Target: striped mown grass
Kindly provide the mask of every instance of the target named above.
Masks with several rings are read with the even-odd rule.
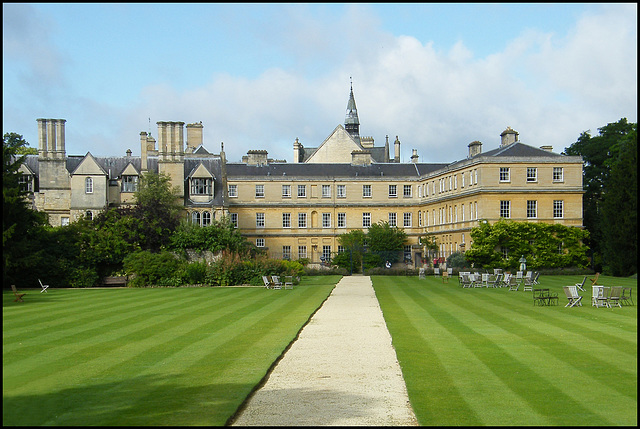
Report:
[[[22,303],[14,303],[12,293],[3,293],[3,425],[224,425],[285,350],[311,316],[327,298],[340,276],[314,277],[291,290],[267,290],[263,288],[163,288],[127,289],[51,289],[45,294],[29,290]]]
[[[533,307],[532,292],[488,288],[462,289],[454,278],[447,285],[432,277],[421,280],[417,278],[374,276],[372,280],[401,366],[412,406],[421,425],[637,425],[637,311],[635,306],[609,309],[590,307],[591,291],[581,292],[583,307],[565,309],[566,299],[561,286],[575,284],[583,279],[578,276],[543,276],[541,286],[559,294],[559,306]],[[632,287],[635,301],[638,280],[600,277],[599,285]]]

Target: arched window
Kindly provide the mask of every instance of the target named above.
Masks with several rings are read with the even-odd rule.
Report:
[[[203,212],[202,215],[202,226],[206,226],[210,224],[211,222],[211,213],[209,212]]]
[[[195,224],[200,225],[200,213],[196,211],[195,210],[192,214],[192,223]]]
[[[88,210],[85,213],[85,217],[87,220],[91,220],[93,219],[93,215],[92,211]]]
[[[88,176],[85,180],[85,193],[89,194],[93,193],[93,179],[89,177]]]

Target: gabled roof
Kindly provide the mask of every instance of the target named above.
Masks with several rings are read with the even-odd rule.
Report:
[[[323,152],[338,153],[338,157],[342,155],[345,159],[336,162],[351,163],[351,152],[354,150],[363,150],[362,146],[347,132],[343,125],[339,124],[328,137],[324,140],[322,144],[306,157],[304,161],[306,163],[312,160],[316,156],[320,156]],[[347,156],[343,154],[348,154],[348,158]]]
[[[80,161],[70,173],[71,175],[78,174],[102,174],[106,175],[108,174],[103,167],[89,151]],[[89,170],[82,173],[79,172],[83,167]],[[93,167],[97,167],[97,171],[90,171],[95,168]]]

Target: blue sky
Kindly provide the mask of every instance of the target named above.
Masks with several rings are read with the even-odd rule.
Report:
[[[466,157],[470,141],[481,140],[484,151],[498,147],[500,134],[508,125],[520,133],[521,142],[535,146],[550,145],[559,153],[588,129],[595,135],[598,128],[624,117],[637,123],[637,4],[454,4],[410,3],[336,4],[8,4],[3,4],[3,132],[21,133],[32,147],[37,147],[37,118],[66,118],[66,148],[69,155],[123,155],[128,148],[139,156],[139,132],[148,130],[156,137],[158,121],[203,122],[205,148],[217,154],[223,141],[228,160],[237,162],[250,149],[267,149],[270,157],[291,161],[296,137],[307,147],[317,147],[344,120],[351,77],[359,115],[361,135],[374,137],[377,146],[384,144],[385,136],[402,141],[402,160],[408,162],[412,149],[417,149],[421,162],[452,162]]]

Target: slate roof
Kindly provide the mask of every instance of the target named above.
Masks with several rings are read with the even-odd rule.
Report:
[[[298,163],[277,163],[257,166],[238,163],[231,163],[226,165],[228,178],[232,180],[242,177],[281,177],[285,176],[293,178],[324,177],[347,178],[364,177],[369,178],[392,177],[418,177],[443,168],[449,164],[403,163],[378,163],[367,165],[359,165],[326,163],[314,163],[310,164]]]

